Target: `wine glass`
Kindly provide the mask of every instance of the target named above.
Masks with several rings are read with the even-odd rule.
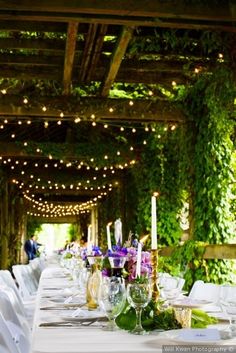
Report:
[[[123,278],[112,276],[114,277],[104,277],[100,289],[99,299],[99,303],[100,307],[104,310],[109,321],[107,325],[103,328],[104,330],[113,331],[117,329],[115,322],[116,317],[120,314],[123,309],[125,305],[126,299],[126,292],[124,280]]]
[[[226,316],[229,321],[229,329],[232,335],[232,336],[236,336],[236,286],[221,286],[220,291],[220,305],[223,312]]]
[[[161,295],[165,301],[165,305],[168,307],[171,303],[174,300],[178,299],[179,296],[181,292],[181,289],[179,285],[179,278],[173,277],[165,277],[161,284]]]
[[[125,256],[111,256],[109,257],[108,257],[112,271],[112,276],[114,276],[121,277],[122,271],[122,270],[124,267],[125,263],[127,259],[127,257]]]
[[[78,281],[78,287],[81,292],[81,293],[85,294],[86,293],[86,289],[88,278],[88,272],[86,267],[82,267],[79,274]]]
[[[127,298],[130,305],[135,309],[136,313],[136,324],[135,328],[131,331],[134,334],[140,335],[147,334],[147,333],[143,328],[141,323],[141,319],[142,309],[147,306],[149,302],[151,299],[152,292],[151,291],[151,287],[150,283],[129,283],[127,287]]]

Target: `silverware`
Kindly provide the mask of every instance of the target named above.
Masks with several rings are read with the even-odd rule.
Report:
[[[75,310],[75,307],[71,306],[66,306],[68,307],[41,307],[40,310],[45,310],[49,311],[54,310],[56,311],[61,310]]]
[[[87,304],[85,303],[79,304],[73,303],[75,304],[71,303],[72,304],[67,303],[69,304],[61,304],[64,306],[48,306],[40,307],[40,310],[70,310],[83,307]]]
[[[62,321],[46,322],[39,324],[39,327],[69,327],[76,326],[84,327],[92,325],[93,323],[100,322],[105,322],[108,320],[107,317],[96,317],[92,319],[84,318],[82,318],[75,321]]]

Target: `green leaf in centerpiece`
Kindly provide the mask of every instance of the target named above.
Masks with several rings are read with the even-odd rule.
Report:
[[[194,328],[205,328],[209,325],[218,323],[218,320],[215,318],[210,316],[205,312],[201,310],[197,309],[192,309],[192,314],[191,327]]]
[[[118,327],[125,330],[131,330],[135,327],[136,321],[136,316],[134,308],[132,308],[126,301],[126,305],[124,309],[120,315],[115,320]]]
[[[161,303],[155,303],[152,301],[146,306],[148,307],[143,308],[142,315],[142,325],[146,331],[159,330],[166,330],[181,329],[181,324],[175,319],[174,309],[170,307],[164,310],[161,310]],[[125,307],[121,314],[116,318],[116,325],[122,329],[130,331],[135,327],[136,320],[136,316],[135,311],[127,302]],[[191,328],[204,328],[211,324],[217,324],[218,320],[210,316],[202,310],[196,309],[192,309],[192,313]]]
[[[163,311],[159,311],[159,305],[158,305],[152,301],[142,310],[142,324],[145,330],[149,331],[157,329],[168,330],[181,328],[181,326],[175,318],[173,309],[169,308]],[[127,303],[126,307],[120,315],[116,319],[116,324],[121,328],[127,330],[131,330],[135,327],[136,319],[135,310]]]

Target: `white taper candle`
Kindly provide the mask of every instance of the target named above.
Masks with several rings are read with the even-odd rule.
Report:
[[[112,250],[111,237],[110,231],[110,227],[111,223],[108,223],[106,227],[107,233],[107,242],[108,250]]]
[[[138,245],[137,254],[136,269],[136,278],[139,277],[140,277],[141,273],[141,263],[142,249],[142,245],[139,241]]]
[[[157,225],[156,208],[156,197],[154,194],[151,199],[151,248],[152,250],[156,250],[157,248]]]

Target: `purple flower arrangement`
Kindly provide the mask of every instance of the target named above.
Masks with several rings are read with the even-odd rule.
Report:
[[[105,260],[102,272],[104,276],[109,276],[111,272],[111,268],[115,269],[115,268],[119,269],[123,271],[123,276],[129,281],[133,281],[136,277],[137,255],[137,247],[138,241],[134,242],[133,240],[132,246],[128,247],[123,247],[119,244],[112,247],[112,250],[108,250],[104,256]],[[152,272],[151,261],[151,257],[149,251],[142,251],[141,262],[141,276],[150,277]],[[81,259],[85,260],[89,257],[102,257],[103,254],[99,246],[93,246],[90,254],[87,253],[87,248],[82,248],[80,253]]]
[[[136,276],[137,254],[137,249],[135,246],[129,247],[123,247],[119,245],[115,245],[117,246],[113,246],[112,251],[110,250],[109,249],[106,255],[109,259],[111,264],[111,267],[123,267],[118,265],[120,264],[122,257],[126,259],[125,267],[124,271],[126,274],[128,281],[130,281],[134,280]],[[141,263],[141,276],[143,276],[150,277],[152,272],[151,261],[151,257],[149,252],[148,251],[144,251],[142,252]],[[135,245],[139,243],[137,242],[132,244]]]
[[[86,260],[88,256],[94,256],[96,257],[101,256],[103,255],[101,250],[99,246],[94,246],[92,247],[92,251],[89,255],[87,252],[87,246],[86,248],[82,248],[80,254],[80,255],[82,259],[82,260]]]
[[[151,257],[149,252],[148,251],[144,251],[142,252],[141,261],[141,276],[150,277],[152,272],[151,261]],[[137,261],[136,252],[134,253],[132,249],[130,256],[129,257],[127,272],[128,272],[128,280],[131,281],[135,279],[136,277],[136,265]]]

